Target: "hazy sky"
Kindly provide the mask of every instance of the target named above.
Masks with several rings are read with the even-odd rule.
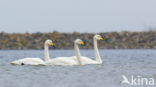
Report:
[[[156,0],[0,0],[0,31],[11,32],[51,32],[55,30],[59,31],[60,32],[75,32],[73,31],[82,32],[96,32],[115,31],[119,31],[126,30],[135,31],[146,30],[146,28],[151,27],[156,27]]]

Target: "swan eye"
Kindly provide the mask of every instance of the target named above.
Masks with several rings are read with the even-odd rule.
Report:
[[[51,42],[51,46],[54,46],[54,44],[55,43]]]
[[[104,39],[100,36],[99,39],[102,40]]]
[[[83,47],[84,43],[82,40],[80,43]]]

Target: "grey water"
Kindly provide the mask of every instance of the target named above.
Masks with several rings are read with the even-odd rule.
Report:
[[[122,79],[123,81],[122,75],[125,75],[129,79],[132,75],[137,76],[149,78],[154,78],[155,80],[156,81],[156,50],[154,49],[123,49],[117,50],[109,49],[99,49],[100,53],[103,63],[103,64],[99,65],[95,65],[73,66],[36,66],[26,65],[22,66],[18,65],[11,65],[10,62],[14,60],[21,59],[27,57],[38,57],[44,59],[44,57],[43,50],[0,50],[0,87],[132,87],[131,85],[125,84],[121,84]],[[50,50],[50,54],[51,58],[59,57],[60,56],[71,56],[75,55],[75,54],[74,50]],[[94,51],[92,50],[81,49],[81,55],[89,57],[95,60]],[[147,86],[145,85],[136,87],[156,87],[156,82],[154,86]]]

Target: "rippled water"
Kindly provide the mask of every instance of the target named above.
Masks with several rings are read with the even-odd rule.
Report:
[[[145,50],[106,50],[108,49],[102,50],[101,48],[100,53],[103,61],[103,65],[96,65],[74,66],[27,66],[16,66],[9,64],[11,61],[19,59],[26,57],[38,57],[42,58],[44,57],[43,52],[43,50],[1,50],[0,53],[0,87],[96,87],[130,87],[132,86],[124,85],[120,84],[122,80],[122,75],[130,76],[133,75],[135,76],[150,77],[154,78],[156,81],[156,50],[149,50],[151,49]],[[74,50],[51,50],[50,53],[51,58],[53,58],[59,56],[73,56],[74,54]],[[95,59],[94,55],[94,51],[92,50],[81,50],[81,55],[90,57]],[[140,86],[143,87],[147,87],[145,86]],[[149,87],[153,87],[151,86],[146,86]]]

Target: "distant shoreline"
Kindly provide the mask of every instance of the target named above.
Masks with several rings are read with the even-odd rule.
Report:
[[[75,39],[79,38],[87,42],[87,45],[85,46],[81,46],[81,48],[86,49],[92,49],[93,47],[93,35],[94,37],[95,33],[80,33],[76,32],[70,33],[62,33],[58,32],[44,33],[36,32],[38,33],[9,33],[1,32],[0,35],[0,50],[36,50],[40,50],[44,48],[44,41],[48,39],[52,39],[56,46],[56,49],[73,49],[73,43]],[[98,43],[98,47],[101,49],[156,49],[156,31],[152,30],[154,31],[133,32],[124,31],[122,32],[107,32],[99,33],[104,39],[103,41],[99,41]]]

